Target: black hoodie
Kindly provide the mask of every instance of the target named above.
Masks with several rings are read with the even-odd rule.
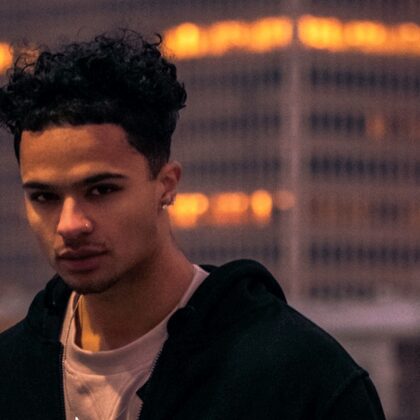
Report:
[[[253,261],[242,260],[226,264],[218,268],[203,266],[210,274],[194,294],[187,305],[172,316],[168,324],[168,338],[158,359],[149,382],[137,392],[144,402],[140,420],[255,420],[314,420],[321,419],[356,420],[385,419],[375,388],[366,372],[356,364],[340,345],[325,332],[287,305],[283,292],[271,274],[261,265]],[[71,292],[59,277],[55,276],[35,298],[25,319],[0,335],[0,420],[64,420],[64,396],[62,378],[62,346],[59,340],[66,307]]]

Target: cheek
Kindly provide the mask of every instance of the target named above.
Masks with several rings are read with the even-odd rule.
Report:
[[[34,234],[38,236],[40,232],[41,228],[41,220],[39,216],[29,204],[25,203],[26,215],[27,220],[30,227]]]
[[[49,225],[46,222],[45,218],[40,217],[40,215],[35,211],[31,205],[25,202],[26,215],[29,226],[40,244],[45,250],[51,241],[52,236]]]
[[[132,206],[124,212],[125,217],[121,218],[120,223],[115,228],[119,229],[119,233],[123,234],[127,239],[130,238],[130,241],[138,241],[139,244],[144,244],[145,240],[151,241],[155,237],[158,230],[157,224],[158,222],[157,212],[152,202],[151,202],[146,206]],[[124,236],[120,239],[124,240]]]

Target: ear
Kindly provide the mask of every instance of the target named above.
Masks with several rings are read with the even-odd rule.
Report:
[[[181,177],[182,169],[180,163],[176,161],[171,161],[163,166],[158,175],[157,180],[159,184],[159,200],[160,206],[169,206],[174,202],[177,190],[177,187]]]

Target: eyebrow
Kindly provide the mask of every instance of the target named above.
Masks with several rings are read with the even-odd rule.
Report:
[[[89,176],[70,185],[74,187],[87,186],[106,180],[115,179],[126,179],[128,178],[124,175],[116,173],[104,172],[105,173],[100,173]],[[52,184],[44,183],[34,180],[36,181],[29,181],[22,184],[22,189],[35,189],[48,190],[52,190],[56,187]]]

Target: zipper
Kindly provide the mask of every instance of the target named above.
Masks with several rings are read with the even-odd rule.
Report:
[[[145,393],[144,399],[141,400],[142,402],[139,413],[138,418],[138,420],[141,420],[142,415],[144,412],[144,408],[147,396],[148,396],[149,392],[150,381],[152,380],[153,373],[154,373],[158,365],[159,360],[162,353],[166,345],[167,341],[168,340],[166,340],[161,347],[156,356],[152,364],[149,377],[146,383],[149,383]]]
[[[59,362],[59,366],[60,382],[59,380],[60,386],[60,405],[62,417],[62,419],[66,420],[65,401],[64,378],[64,372],[63,361],[64,349],[63,345],[60,344]]]
[[[168,345],[168,341],[170,343],[176,333],[168,331],[168,336],[156,356],[153,362],[150,372],[149,378],[146,384],[149,383],[145,391],[144,396],[140,410],[139,415],[137,420],[145,420],[144,415],[144,408],[146,404],[148,395],[150,394],[150,385],[153,378],[153,375],[158,367],[161,360],[161,356],[163,352]],[[179,311],[184,310],[185,315],[185,309],[189,307],[189,312],[195,309],[191,306],[187,306],[180,309],[173,314],[171,318],[168,322],[168,326],[171,320],[176,316]]]

